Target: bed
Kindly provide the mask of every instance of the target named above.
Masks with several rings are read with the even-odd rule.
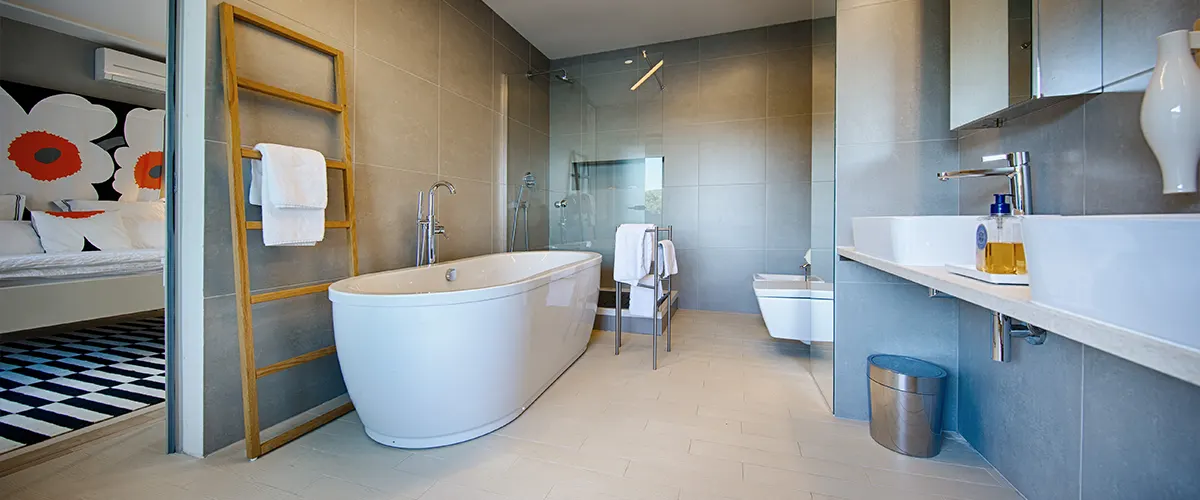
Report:
[[[165,302],[163,274],[163,249],[142,249],[138,250],[0,256],[0,329],[0,338],[13,332],[77,323],[162,309]]]

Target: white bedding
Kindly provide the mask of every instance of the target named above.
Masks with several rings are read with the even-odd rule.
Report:
[[[117,251],[100,251],[69,253],[50,253],[0,256],[0,280],[35,278],[77,278],[124,275],[158,272],[163,270],[164,252],[161,248]]]

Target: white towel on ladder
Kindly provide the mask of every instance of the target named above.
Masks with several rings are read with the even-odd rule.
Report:
[[[325,159],[321,153],[311,150],[273,144],[257,144],[254,148],[262,154],[262,160],[251,160],[250,204],[262,206],[262,229],[264,246],[312,246],[323,240],[325,231],[325,209],[328,202]]]

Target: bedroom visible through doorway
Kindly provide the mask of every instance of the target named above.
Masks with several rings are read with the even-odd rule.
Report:
[[[168,3],[160,0],[101,0],[85,2],[31,2],[0,2],[0,477],[57,455],[152,414],[161,420],[167,398],[166,286],[168,163],[167,159]]]

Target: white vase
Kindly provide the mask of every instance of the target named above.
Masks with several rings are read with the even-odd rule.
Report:
[[[1164,194],[1179,193],[1194,193],[1197,189],[1197,172],[1200,161],[1200,70],[1195,63],[1189,44],[1189,31],[1181,30],[1164,34],[1158,37],[1158,58],[1151,80],[1143,99],[1140,118],[1142,130],[1146,140],[1159,162],[1163,177],[1163,190]]]

